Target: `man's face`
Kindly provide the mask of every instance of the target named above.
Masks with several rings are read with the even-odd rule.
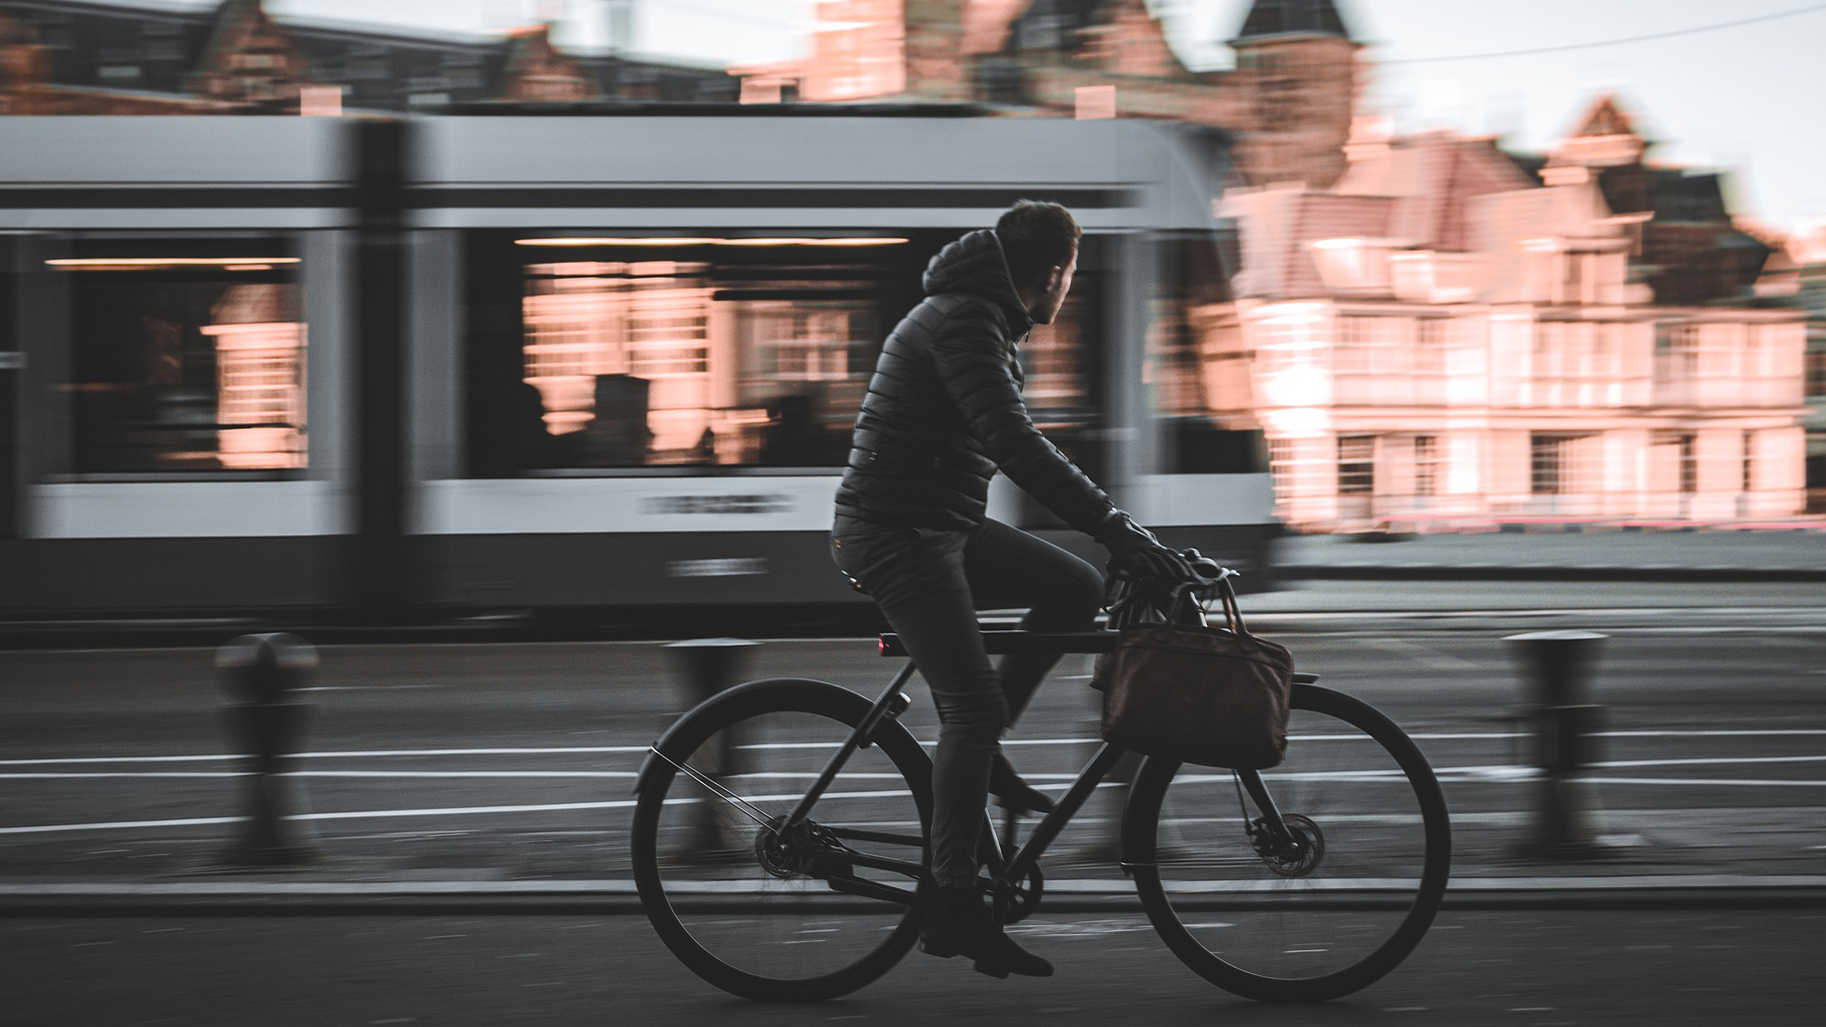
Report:
[[[1060,310],[1071,287],[1076,266],[1077,254],[1075,248],[1068,261],[1062,268],[1056,267],[1049,271],[1045,289],[1037,300],[1030,312],[1035,322],[1042,325],[1051,324]]]

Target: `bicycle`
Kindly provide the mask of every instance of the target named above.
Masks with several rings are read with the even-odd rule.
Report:
[[[880,977],[914,947],[927,893],[926,845],[931,813],[931,758],[898,718],[911,703],[902,689],[916,670],[909,660],[875,700],[827,681],[770,678],[735,686],[690,710],[653,744],[638,774],[632,832],[633,868],[642,906],[665,944],[692,972],[725,991],[755,1000],[816,1001],[851,993]],[[1228,771],[1145,757],[1134,773],[1122,820],[1120,869],[1133,880],[1148,920],[1174,954],[1203,978],[1242,997],[1271,1002],[1325,1001],[1355,992],[1390,973],[1419,943],[1440,906],[1449,872],[1451,837],[1444,796],[1423,754],[1395,723],[1359,699],[1317,685],[1315,674],[1295,674],[1287,760],[1269,771]],[[985,825],[983,887],[1004,925],[1025,920],[1039,906],[1046,889],[1039,859],[1125,752],[1104,742],[1023,845]],[[984,631],[988,652],[1103,653],[1114,648],[1117,632],[1040,633]],[[881,656],[905,656],[895,635],[883,634]]]

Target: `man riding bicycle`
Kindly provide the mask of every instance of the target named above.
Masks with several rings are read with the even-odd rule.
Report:
[[[1112,568],[1136,577],[1178,582],[1193,578],[1191,566],[1113,504],[1107,495],[1039,432],[1025,408],[1017,349],[1035,324],[1051,324],[1071,288],[1081,230],[1066,207],[1022,200],[1001,216],[994,229],[969,232],[934,256],[922,277],[926,297],[888,335],[856,423],[848,467],[837,494],[832,549],[839,568],[873,597],[930,686],[942,722],[934,758],[931,872],[937,896],[920,935],[922,952],[972,957],[986,972],[1049,976],[1051,963],[1015,945],[996,924],[976,883],[983,808],[989,795],[1013,809],[1046,812],[1052,803],[1015,774],[998,742],[1059,656],[1040,653],[1004,657],[998,672],[985,652],[974,611],[980,606],[1029,608],[1020,626],[1027,631],[1078,631],[1090,628],[1103,600],[1103,578],[1093,566],[1048,542],[986,516],[988,483],[998,469],[1072,527],[1093,537],[1110,551]]]

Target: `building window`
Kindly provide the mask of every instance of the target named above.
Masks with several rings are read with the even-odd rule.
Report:
[[[1295,470],[1294,440],[1286,438],[1272,438],[1267,441],[1269,466],[1271,480],[1279,501],[1286,503],[1292,494],[1293,476]]]
[[[1416,435],[1414,439],[1415,492],[1416,496],[1429,497],[1437,495],[1439,463],[1437,436],[1431,435]]]
[[[1698,466],[1696,442],[1696,436],[1690,433],[1680,434],[1678,441],[1680,449],[1680,491],[1684,494],[1693,494],[1698,492]]]
[[[1343,436],[1338,439],[1338,463],[1339,493],[1345,495],[1366,495],[1374,492],[1374,458],[1375,436]]]
[[[1595,436],[1582,434],[1538,433],[1531,434],[1531,491],[1538,495],[1574,494],[1594,491],[1594,469],[1587,458]]]
[[[1662,370],[1665,375],[1684,378],[1697,376],[1700,341],[1700,326],[1692,323],[1662,323],[1657,325],[1656,344],[1657,357],[1662,358]]]
[[[1826,339],[1811,339],[1806,356],[1806,396],[1811,400],[1826,398]]]
[[[1563,271],[1559,301],[1564,304],[1577,304],[1581,302],[1583,285],[1582,273],[1585,255],[1577,252],[1567,252],[1560,255]]]
[[[1755,490],[1755,439],[1756,433],[1752,431],[1744,431],[1742,438],[1742,477],[1741,488],[1743,493],[1748,494]]]
[[[1388,316],[1347,315],[1338,318],[1334,362],[1334,370],[1339,373],[1399,372],[1404,370],[1404,347],[1408,341],[1410,319]]]
[[[1417,321],[1415,368],[1416,373],[1431,374],[1445,373],[1447,367],[1447,354],[1450,346],[1453,321],[1447,318],[1422,318]]]

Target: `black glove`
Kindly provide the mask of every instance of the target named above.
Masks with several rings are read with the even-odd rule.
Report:
[[[1197,578],[1190,563],[1177,552],[1161,544],[1149,530],[1137,524],[1124,512],[1116,510],[1097,537],[1097,541],[1111,552],[1109,567],[1110,572],[1150,581],[1167,589]]]

